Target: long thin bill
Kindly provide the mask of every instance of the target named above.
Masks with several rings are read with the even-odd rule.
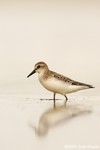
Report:
[[[27,77],[27,78],[34,74],[36,71],[34,69]]]

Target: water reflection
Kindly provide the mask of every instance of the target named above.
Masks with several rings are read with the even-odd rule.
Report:
[[[50,108],[42,114],[39,120],[39,122],[38,127],[34,127],[32,126],[30,127],[34,128],[36,134],[40,136],[43,136],[47,134],[49,129],[52,127],[53,127],[69,120],[70,119],[75,118],[73,117],[78,116],[82,114],[87,114],[91,112],[91,110],[87,109],[82,106],[71,105],[69,104],[64,103],[63,105],[55,106],[57,107]]]

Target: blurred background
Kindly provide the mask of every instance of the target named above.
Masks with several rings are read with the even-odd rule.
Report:
[[[37,81],[32,78],[27,81],[26,76],[33,70],[34,64],[40,61],[44,61],[48,64],[50,69],[54,70],[76,80],[87,83],[96,85],[96,84],[100,83],[100,1],[96,0],[65,0],[47,0],[49,1],[41,0],[27,0],[25,1],[21,0],[9,1],[11,0],[4,1],[0,0],[0,68],[1,72],[0,77],[0,83],[1,85],[5,84],[10,85],[13,83],[17,83],[19,84],[22,82],[26,84],[27,82]]]
[[[12,0],[0,0],[0,150],[52,150],[64,150],[66,145],[71,145],[96,146],[100,149],[100,126],[100,1],[98,0]],[[37,74],[27,79],[27,75],[32,71],[34,66],[39,61],[43,61],[47,63],[50,69],[67,76],[78,81],[93,85],[96,89],[85,90],[68,95],[69,100],[67,105],[62,105],[64,101],[61,95],[61,101],[57,101],[57,106],[55,110],[53,107],[53,101],[40,101],[40,99],[45,99],[52,98],[52,94],[43,88],[41,84],[38,81]],[[41,133],[45,134],[44,139],[37,135]],[[85,114],[80,117],[80,112],[87,112],[87,115]],[[57,99],[60,99],[60,95],[58,95]],[[51,126],[54,125],[54,128]]]

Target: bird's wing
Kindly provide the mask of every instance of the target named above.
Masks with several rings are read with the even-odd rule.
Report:
[[[67,77],[62,75],[55,72],[52,72],[51,70],[51,74],[53,77],[65,82],[71,85],[82,86],[86,86],[90,88],[93,88],[93,86],[88,84],[83,83],[75,81]]]

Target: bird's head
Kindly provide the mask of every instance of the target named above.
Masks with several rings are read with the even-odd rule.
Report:
[[[31,76],[32,75],[37,72],[38,73],[44,72],[48,70],[48,67],[46,63],[44,62],[39,62],[35,64],[34,69],[27,77],[27,78]]]

